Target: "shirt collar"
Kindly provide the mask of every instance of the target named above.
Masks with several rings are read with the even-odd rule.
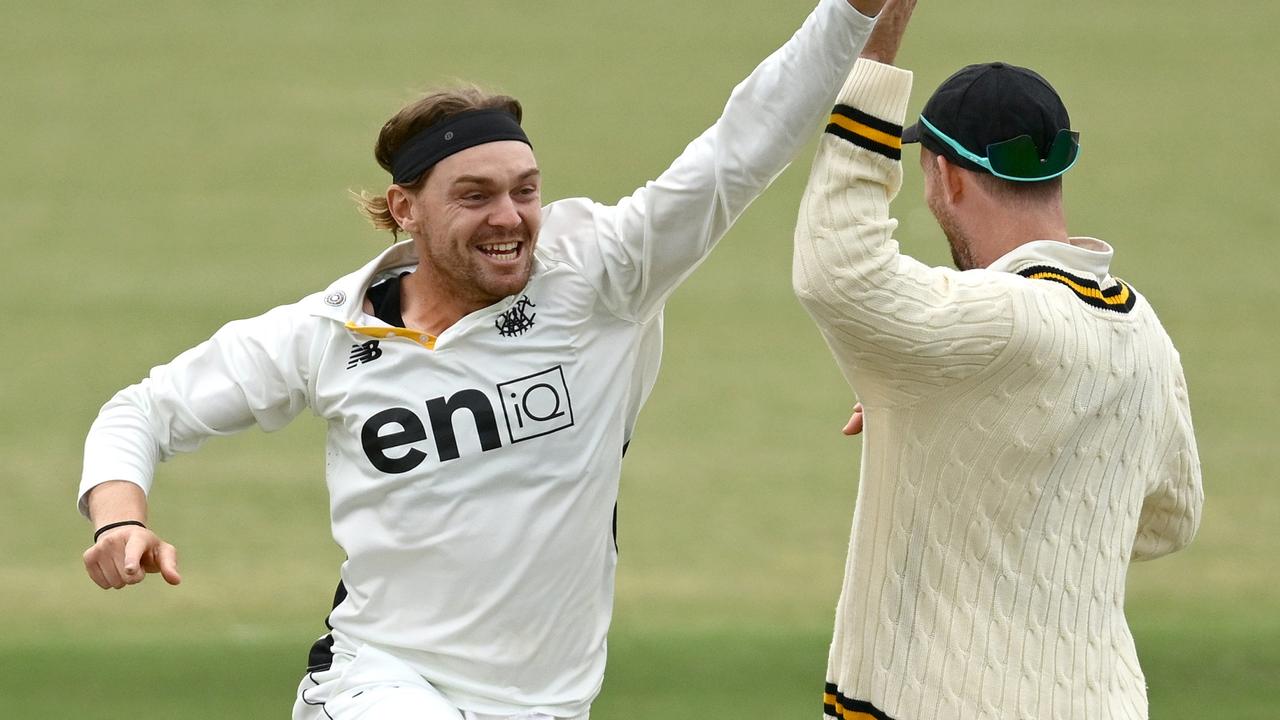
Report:
[[[359,319],[363,316],[364,299],[368,288],[378,280],[397,276],[402,272],[414,270],[419,262],[412,239],[406,239],[392,245],[360,269],[334,281],[326,290],[312,297],[320,302],[310,302],[311,314],[348,323]],[[479,312],[504,312],[524,294],[522,290]],[[530,279],[530,286],[547,267],[535,249],[533,274]]]
[[[1109,267],[1114,251],[1108,243],[1092,237],[1070,237],[1067,242],[1044,240],[1032,241],[1019,246],[999,258],[988,266],[988,270],[1016,273],[1027,266],[1048,264],[1079,274],[1092,275],[1103,287],[1110,284]]]

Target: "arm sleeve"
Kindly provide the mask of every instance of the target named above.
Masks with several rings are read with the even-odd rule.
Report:
[[[195,450],[207,437],[232,434],[256,423],[268,432],[286,426],[308,403],[309,351],[289,308],[278,308],[259,317],[229,323],[208,340],[151,371],[146,379],[119,392],[102,407],[86,438],[78,507],[87,516],[86,494],[94,486],[112,480],[129,480],[149,492],[156,464],[178,453]]]
[[[1174,369],[1175,375],[1169,440],[1162,454],[1162,470],[1149,488],[1140,512],[1137,531],[1131,556],[1134,561],[1150,560],[1178,551],[1190,543],[1198,529],[1204,500],[1199,456],[1191,420],[1189,400],[1184,374],[1179,362]]]
[[[1007,344],[1013,328],[1011,300],[997,273],[978,270],[963,273],[944,268],[931,268],[901,253],[892,235],[898,224],[889,214],[889,204],[901,187],[901,132],[912,80],[911,72],[860,58],[846,81],[827,130],[823,135],[802,202],[795,235],[792,282],[799,300],[816,322],[844,374],[863,399],[882,404],[910,404],[934,390],[976,374],[992,362]]]
[[[593,205],[590,209],[596,242],[562,248],[569,261],[583,270],[611,313],[630,321],[645,321],[656,315],[671,292],[691,272],[748,206],[783,170],[817,126],[875,23],[842,0],[823,0],[797,33],[735,88],[720,118],[685,149],[667,170],[615,206]]]

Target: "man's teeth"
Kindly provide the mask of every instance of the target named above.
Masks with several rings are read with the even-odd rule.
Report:
[[[515,255],[519,246],[519,242],[506,242],[502,243],[496,243],[480,245],[479,249],[487,254],[496,256],[509,255]]]

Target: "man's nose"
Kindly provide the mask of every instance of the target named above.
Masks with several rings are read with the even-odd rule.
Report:
[[[509,228],[518,227],[523,221],[517,209],[515,202],[509,195],[504,194],[495,200],[488,219],[489,224],[496,227]]]

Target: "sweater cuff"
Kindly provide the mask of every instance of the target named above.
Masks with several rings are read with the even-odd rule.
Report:
[[[910,71],[859,57],[838,96],[838,102],[850,106],[879,119],[901,126],[904,121],[914,75]]]

